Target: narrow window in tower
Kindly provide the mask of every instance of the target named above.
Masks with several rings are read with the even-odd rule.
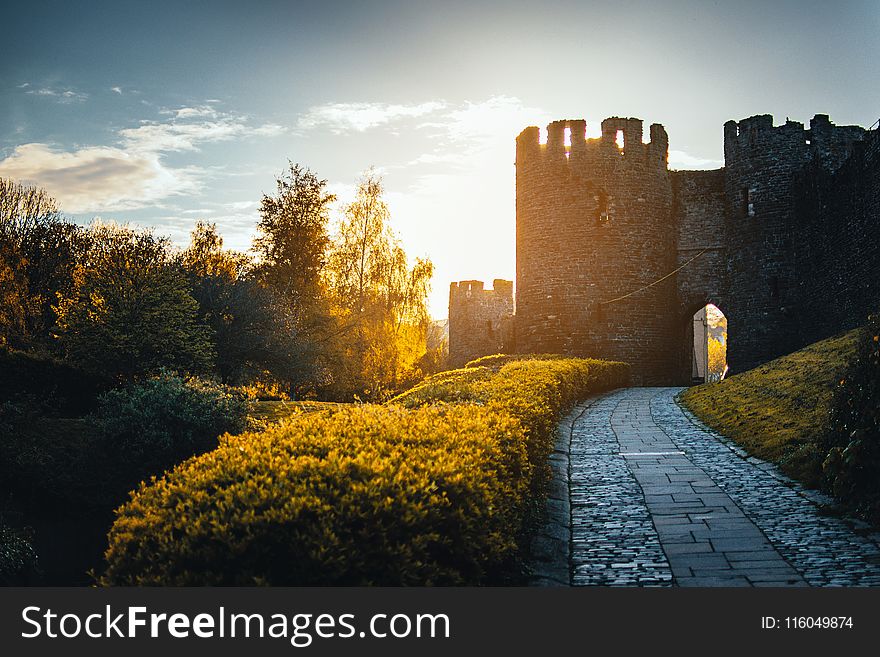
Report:
[[[616,137],[615,141],[622,154],[625,146],[624,134],[623,130],[617,130]]]
[[[745,186],[741,191],[742,213],[743,215],[749,217],[754,217],[756,214],[754,200],[754,190]]]
[[[778,300],[780,296],[779,282],[779,278],[776,276],[771,276],[769,280],[770,294],[770,298],[774,300]]]
[[[570,127],[565,127],[563,134],[563,142],[565,153],[566,160],[570,158],[571,148],[571,132],[572,132]]]

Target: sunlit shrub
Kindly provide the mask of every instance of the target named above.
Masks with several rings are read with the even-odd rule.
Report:
[[[516,546],[510,531],[522,510],[528,473],[522,427],[513,418],[474,407],[428,408],[418,411],[376,406],[358,406],[334,412],[307,415],[259,433],[224,438],[219,449],[192,460],[140,491],[121,509],[111,532],[105,584],[451,584],[486,581],[516,555]]]
[[[511,583],[519,576],[524,532],[534,517],[546,476],[557,418],[580,397],[626,382],[627,367],[620,363],[564,359],[508,363],[494,374],[485,367],[437,374],[390,404],[353,406],[298,416],[263,431],[222,438],[218,449],[190,460],[133,493],[131,501],[119,509],[109,537],[106,571],[101,581],[105,585],[309,585],[429,585]]]
[[[522,360],[545,360],[562,358],[562,356],[551,354],[525,354],[521,355],[515,354],[495,354],[484,356],[470,361],[465,364],[464,368],[484,367],[488,367],[496,370],[502,366],[510,362]]]

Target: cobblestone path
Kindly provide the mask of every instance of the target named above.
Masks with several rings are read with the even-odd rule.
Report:
[[[545,567],[537,569],[536,584],[646,586],[880,586],[880,536],[863,525],[822,514],[820,505],[828,500],[785,477],[773,465],[747,455],[741,448],[705,427],[674,400],[681,388],[630,388],[612,392],[581,405],[561,426],[553,461],[556,478],[551,492],[549,525],[535,543]]]

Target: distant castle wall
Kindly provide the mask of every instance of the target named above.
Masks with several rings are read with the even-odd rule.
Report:
[[[642,141],[642,120],[613,117],[602,122],[602,137],[587,140],[583,120],[555,121],[548,126],[547,144],[540,144],[538,127],[526,128],[517,139],[516,172],[517,268],[516,345],[519,352],[555,352],[622,360],[632,363],[634,382],[644,384],[687,383],[692,373],[693,314],[708,303],[717,304],[729,319],[728,361],[733,372],[746,369],[864,320],[867,312],[880,306],[880,236],[880,183],[877,134],[856,126],[834,126],[826,115],[816,115],[808,128],[791,120],[778,127],[767,114],[724,125],[725,168],[712,171],[670,171],[667,166],[668,138],[662,125],[651,125],[647,144]],[[450,350],[455,348],[450,294]]]
[[[497,279],[493,281],[493,289],[485,290],[483,281],[471,281],[453,282],[450,287],[449,308],[449,364],[451,368],[457,368],[478,357],[499,353],[508,353],[512,351],[514,301],[512,281]]]

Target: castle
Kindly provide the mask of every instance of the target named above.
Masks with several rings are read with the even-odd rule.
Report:
[[[620,360],[632,363],[634,384],[663,385],[690,383],[693,364],[693,314],[711,302],[728,318],[728,364],[734,374],[863,322],[880,302],[880,130],[835,125],[822,114],[814,116],[808,129],[794,120],[774,127],[772,115],[761,115],[724,124],[724,168],[707,171],[677,171],[668,169],[668,137],[663,125],[651,124],[648,143],[643,142],[642,120],[612,117],[602,122],[602,137],[587,140],[585,120],[557,120],[548,126],[546,144],[540,143],[538,127],[527,127],[516,139],[516,288],[514,332],[503,349],[524,353],[554,352]],[[455,283],[450,295],[450,353],[456,366],[467,359],[500,350],[498,342],[462,336],[463,326],[479,332],[504,322],[509,313],[506,304],[464,303]],[[482,287],[480,282],[467,282],[468,289]]]

